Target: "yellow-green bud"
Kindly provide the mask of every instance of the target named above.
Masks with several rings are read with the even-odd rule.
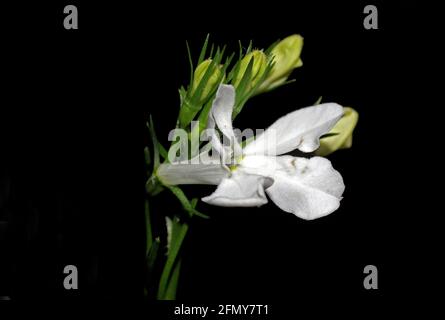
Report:
[[[320,156],[325,156],[337,150],[341,149],[350,148],[352,144],[353,131],[358,121],[358,113],[354,109],[347,107],[343,107],[344,115],[331,130],[330,133],[335,134],[321,139],[320,142],[320,146],[315,153]]]
[[[267,58],[262,50],[254,50],[248,54],[241,60],[239,68],[238,73],[235,78],[233,83],[235,87],[239,87],[238,86],[243,78],[247,68],[253,57],[253,62],[250,80],[249,81],[249,89],[253,88],[256,85],[263,75],[266,69],[267,65]]]
[[[303,37],[296,34],[288,37],[279,42],[270,52],[270,59],[273,59],[274,65],[267,78],[259,88],[258,93],[270,90],[284,83],[290,74],[294,69],[302,66],[302,61],[300,57],[303,45]]]
[[[203,90],[199,99],[201,103],[205,102],[209,97],[210,92],[212,92],[216,87],[219,84],[218,81],[221,81],[221,72],[222,65],[213,66],[213,72],[204,86]],[[194,75],[192,86],[192,94],[194,94],[202,80],[208,69],[213,60],[207,59],[200,63],[195,70]]]

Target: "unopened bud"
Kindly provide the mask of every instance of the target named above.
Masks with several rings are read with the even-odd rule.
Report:
[[[329,136],[320,139],[320,146],[315,153],[320,156],[325,156],[337,150],[349,148],[352,146],[352,142],[353,132],[356,125],[358,121],[358,113],[353,109],[349,107],[343,107],[344,115],[336,124],[331,130]]]
[[[303,37],[296,34],[288,37],[279,42],[270,52],[270,58],[273,59],[273,66],[265,81],[263,82],[258,90],[258,93],[268,91],[277,87],[284,83],[294,69],[302,66],[302,61],[300,57],[303,45]]]
[[[234,81],[233,84],[237,88],[245,75],[248,66],[253,58],[252,68],[248,85],[249,89],[253,88],[258,82],[262,78],[267,66],[267,58],[262,50],[254,50],[248,54],[241,60],[238,72]]]
[[[209,98],[210,93],[215,90],[221,80],[221,66],[219,65],[217,66],[213,64],[211,59],[207,59],[200,63],[195,70],[194,75],[192,86],[192,96],[200,86],[201,82],[203,81],[207,71],[210,67],[212,68],[210,77],[208,79],[202,86],[202,90],[200,94],[199,103],[202,103]]]

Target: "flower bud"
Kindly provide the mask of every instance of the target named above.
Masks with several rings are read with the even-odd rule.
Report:
[[[352,146],[352,142],[353,132],[356,125],[358,121],[358,113],[354,109],[347,107],[343,107],[344,112],[343,116],[330,131],[331,135],[320,139],[320,146],[315,153],[320,156],[325,156],[337,150],[349,148]]]
[[[194,75],[191,92],[193,96],[195,94],[207,71],[209,67],[212,67],[212,72],[206,83],[202,86],[202,91],[199,98],[199,104],[203,103],[209,98],[209,94],[218,86],[221,80],[221,70],[222,66],[216,66],[212,63],[212,59],[207,59],[200,63],[195,70]]]
[[[294,69],[302,66],[302,61],[300,57],[303,45],[303,37],[296,34],[288,37],[279,42],[270,52],[270,59],[273,59],[274,66],[268,75],[267,78],[259,88],[257,93],[268,91],[277,87],[285,82],[290,74]]]
[[[248,66],[251,60],[253,59],[252,69],[249,81],[248,88],[250,89],[254,87],[262,77],[266,69],[267,65],[267,58],[262,50],[254,50],[248,54],[241,60],[238,72],[235,79],[234,78],[233,85],[237,88],[244,76]]]

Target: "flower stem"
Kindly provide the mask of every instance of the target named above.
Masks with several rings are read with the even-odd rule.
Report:
[[[177,283],[179,278],[180,261],[179,260],[178,255],[185,237],[190,226],[186,223],[181,223],[177,222],[173,225],[172,232],[172,238],[168,255],[164,268],[162,272],[159,284],[157,299],[162,300],[168,300],[175,299]],[[173,267],[174,269],[172,273]]]

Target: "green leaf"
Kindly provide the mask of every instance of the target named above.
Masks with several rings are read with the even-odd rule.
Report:
[[[252,39],[251,41],[250,39],[248,47],[246,51],[246,55],[250,53],[252,49],[253,45]]]
[[[253,56],[250,60],[245,72],[237,88],[237,94],[238,96],[238,92],[242,94],[245,90],[251,78],[252,71],[254,60]]]
[[[210,63],[207,69],[198,85],[191,98],[191,104],[195,106],[195,109],[200,109],[199,101],[201,100],[205,89],[208,82],[218,66],[217,62],[213,59]]]
[[[226,60],[222,68],[222,74],[224,77],[224,75],[231,63],[235,55],[235,53],[233,53],[227,58],[226,59]]]
[[[208,42],[210,34],[207,34],[206,38],[202,47],[198,61],[198,63],[197,65],[201,64],[201,63],[205,58],[205,54],[207,50]]]
[[[239,39],[238,41],[239,47],[239,60],[241,60],[243,56],[243,48],[242,43]]]
[[[261,78],[260,79],[252,89],[249,94],[245,99],[244,103],[240,106],[240,111],[241,111],[243,107],[245,102],[247,102],[248,99],[260,93],[258,90],[262,83],[266,80],[274,65],[273,61],[270,61],[267,65],[265,70]]]
[[[277,89],[278,88],[292,83],[296,81],[296,79],[285,80],[285,78],[284,77],[282,81],[278,81],[270,85],[270,87],[266,90],[268,91],[263,91],[260,93],[266,92],[270,92]]]
[[[229,73],[227,77],[227,83],[230,83],[232,80],[237,78],[239,71],[241,62],[241,58],[240,60],[238,60],[232,69]]]
[[[199,132],[201,132],[207,127],[207,123],[208,115],[211,109],[213,103],[213,99],[210,99],[205,105],[202,110],[198,118],[199,124]]]
[[[235,105],[234,111],[232,117],[234,120],[239,113],[240,113],[244,106],[247,101],[252,97],[258,94],[259,94],[258,89],[265,80],[271,71],[273,67],[274,63],[273,62],[269,62],[262,76],[261,77],[254,86],[250,90],[246,90],[245,94],[240,96]]]
[[[212,43],[209,55],[211,58],[213,55],[214,47],[214,43],[213,45]]]
[[[198,198],[193,198],[190,203],[192,204],[190,205],[194,208],[195,208],[199,200]]]
[[[199,133],[200,133],[206,128],[207,124],[208,115],[211,109],[213,102],[217,89],[217,86],[212,93],[209,100],[206,103],[202,109],[200,113],[198,118],[199,124]],[[222,78],[230,65],[232,60],[233,60],[234,54],[231,55],[231,56],[227,58],[223,66],[221,72],[222,70],[221,75],[218,82],[220,82],[223,80]]]
[[[180,125],[183,129],[191,122],[197,113],[201,110],[202,106],[200,102],[202,98],[203,93],[210,78],[214,73],[215,69],[218,65],[216,60],[212,60],[209,65],[203,76],[196,89],[192,94],[190,89],[187,95],[184,100],[181,106],[180,119]],[[190,97],[190,93],[192,96]]]
[[[315,105],[319,105],[320,104],[322,100],[322,96],[320,96],[316,101],[314,104]]]
[[[177,186],[166,185],[166,186],[177,198],[180,202],[184,210],[191,216],[196,215],[206,219],[210,217],[196,210],[191,204],[182,190],[182,189]]]
[[[187,93],[187,92],[183,86],[181,86],[179,90],[180,102],[180,107],[183,104],[185,99],[186,99]]]
[[[164,160],[168,161],[168,153],[166,149],[159,143],[158,144],[159,152],[161,156],[162,156]]]
[[[240,82],[237,88],[236,89],[236,98],[235,105],[232,116],[234,119],[240,111],[242,105],[240,103],[245,97],[247,93],[246,90],[250,81],[251,77],[254,59],[252,57]]]
[[[194,69],[191,53],[191,51],[187,40],[186,43],[188,57],[190,68],[190,83],[192,83],[194,74]]]

